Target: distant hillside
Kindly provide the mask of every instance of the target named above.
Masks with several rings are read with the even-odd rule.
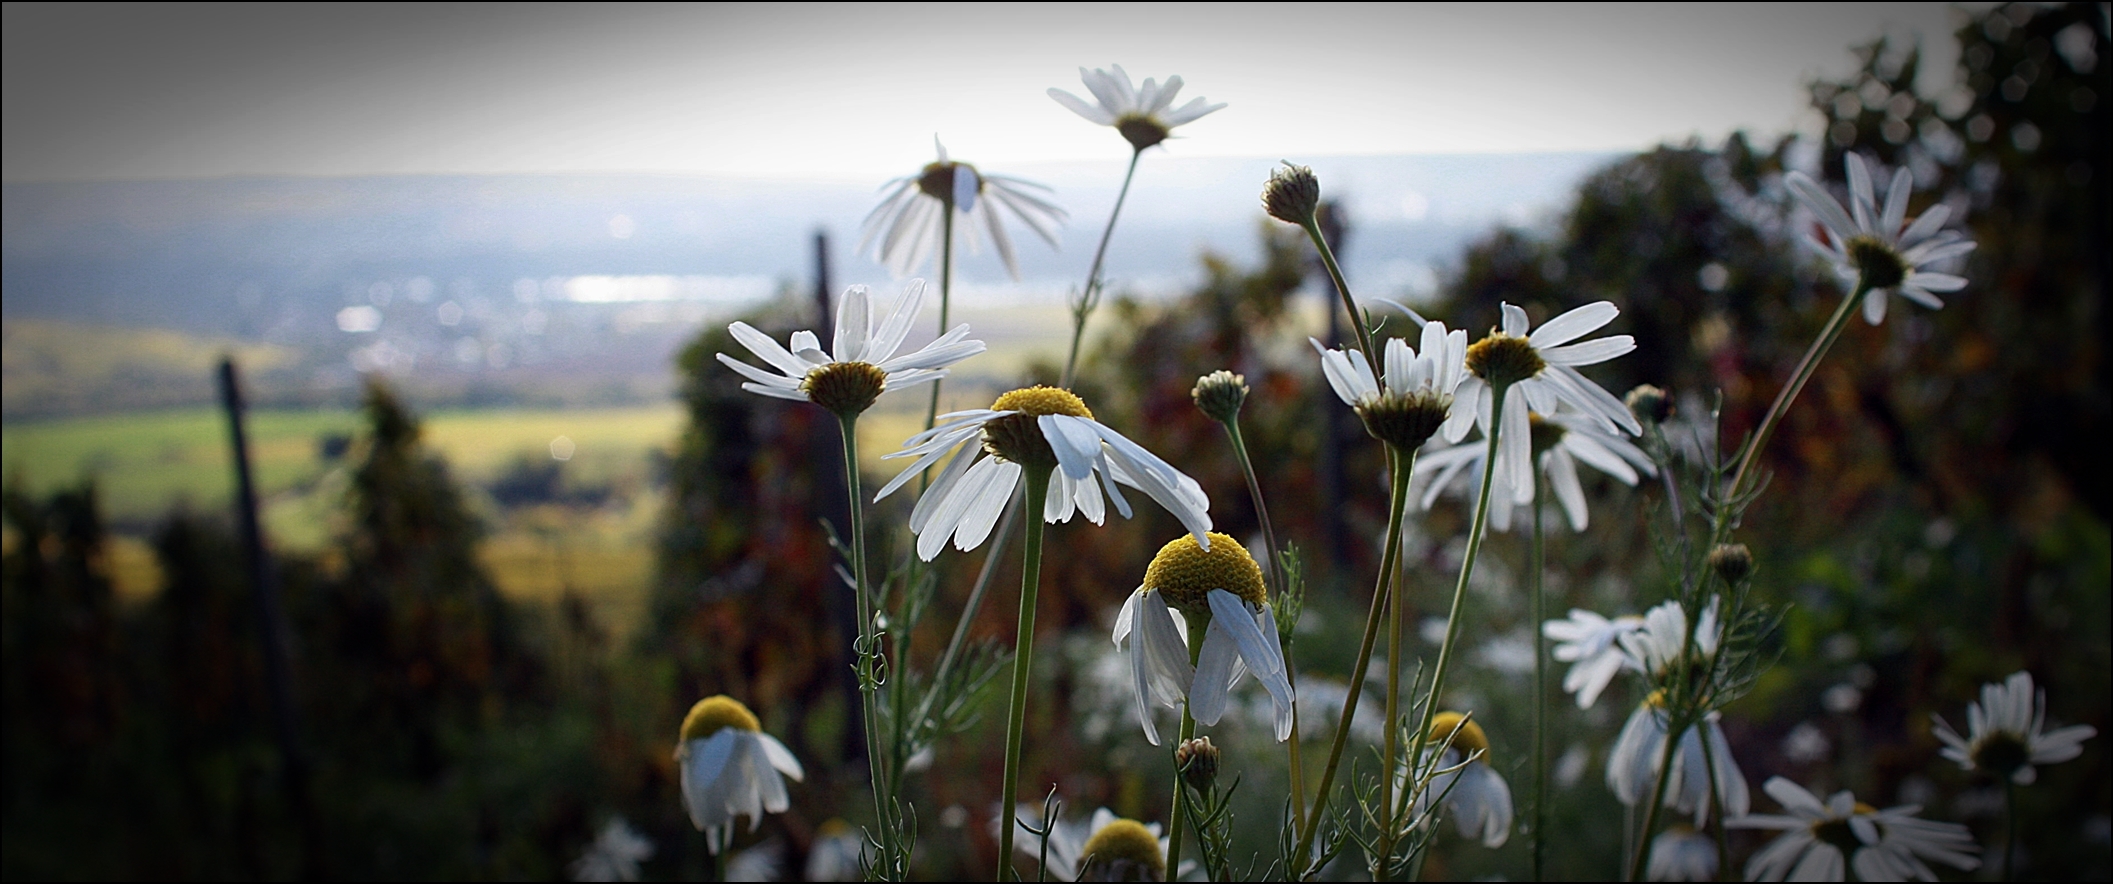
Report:
[[[0,411],[9,419],[86,411],[115,411],[197,404],[217,396],[213,378],[222,355],[233,354],[249,377],[269,377],[284,373],[298,362],[300,353],[285,347],[210,339],[167,330],[119,329],[56,321],[7,319],[0,326]]]
[[[6,317],[9,415],[162,401],[196,384],[129,379],[180,375],[232,339],[269,346],[286,369],[274,396],[349,397],[363,371],[387,370],[457,403],[631,401],[666,390],[668,359],[699,324],[785,289],[811,287],[815,230],[830,232],[834,284],[892,284],[877,263],[853,253],[860,221],[876,200],[876,190],[810,182],[638,176],[436,176],[332,179],[254,179],[6,185],[0,189],[0,314]],[[1466,242],[1498,223],[1530,223],[1556,207],[1605,154],[1311,158],[1328,196],[1346,204],[1352,224],[1345,269],[1367,293],[1412,296],[1424,290]],[[1106,264],[1116,289],[1152,296],[1177,292],[1197,279],[1200,252],[1251,258],[1262,218],[1257,195],[1275,160],[1190,158],[1155,153],[1145,158]],[[1032,241],[1020,244],[1022,281],[1009,281],[990,255],[962,257],[959,294],[980,304],[1057,304],[1081,277],[1121,178],[1122,163],[1114,161],[997,170],[1049,184],[1071,217],[1059,252]],[[168,346],[83,345],[78,359],[65,353],[87,326],[180,331]]]

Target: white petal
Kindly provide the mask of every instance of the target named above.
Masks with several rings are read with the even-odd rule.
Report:
[[[1597,364],[1626,354],[1637,349],[1633,337],[1628,335],[1614,335],[1578,343],[1541,350],[1540,354],[1545,361],[1553,365],[1575,366]]]
[[[996,458],[990,458],[996,463],[993,478],[971,502],[962,514],[954,540],[957,549],[964,552],[976,549],[989,535],[1013,493],[1020,484],[1022,469],[1019,465]]]
[[[737,321],[729,325],[730,334],[757,356],[791,377],[804,377],[816,364],[796,357],[773,339],[743,322]]]
[[[773,768],[797,781],[804,781],[804,771],[798,760],[783,744],[767,733],[758,732],[757,737],[767,760]]]
[[[1040,416],[1037,421],[1038,426],[1056,454],[1062,473],[1072,480],[1087,479],[1101,451],[1101,440],[1091,421],[1076,416],[1051,414]]]
[[[1530,322],[1524,310],[1507,302],[1502,302],[1499,307],[1502,318],[1502,329],[1505,334],[1516,336],[1526,335],[1530,326]]]
[[[870,362],[879,365],[888,361],[900,347],[910,328],[920,313],[926,294],[926,285],[924,279],[913,279],[906,285],[904,294],[868,342],[864,354],[846,356],[839,352],[839,358]],[[884,371],[894,370],[882,365]]]
[[[1065,91],[1050,87],[1046,92],[1051,98],[1080,116],[1098,125],[1111,126],[1116,122],[1115,117],[1104,109],[1088,103]]]
[[[846,289],[838,305],[836,325],[831,353],[844,360],[862,360],[870,330],[870,293],[865,285],[852,285]]]
[[[1598,301],[1575,308],[1552,319],[1529,336],[1529,342],[1537,349],[1545,349],[1566,343],[1605,326],[1619,315],[1619,309],[1610,301]]]
[[[1189,712],[1199,724],[1217,725],[1225,710],[1235,662],[1240,650],[1233,636],[1220,625],[1215,616],[1206,633],[1188,693]]]
[[[1877,289],[1866,293],[1862,305],[1862,314],[1867,323],[1875,326],[1882,322],[1887,311],[1886,291],[1882,289]]]
[[[1588,525],[1588,512],[1582,488],[1577,475],[1574,461],[1567,451],[1559,448],[1544,455],[1544,462],[1550,485],[1567,516],[1573,531],[1582,532]]]

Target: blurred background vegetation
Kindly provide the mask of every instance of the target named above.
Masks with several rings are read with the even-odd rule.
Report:
[[[232,518],[183,504],[166,513],[46,474],[10,476],[4,501],[5,873],[8,878],[562,878],[608,820],[619,816],[656,845],[647,878],[703,877],[710,866],[676,796],[671,738],[688,703],[715,692],[743,698],[808,766],[791,808],[736,844],[795,878],[820,838],[869,809],[848,657],[851,617],[823,520],[844,524],[834,434],[820,410],[745,394],[711,354],[740,351],[714,326],[680,357],[679,407],[617,410],[583,423],[613,436],[675,437],[666,449],[544,460],[551,424],[467,426],[475,417],[421,418],[379,384],[357,417],[260,414],[253,423],[292,650],[293,753],[275,739],[259,625]],[[1917,213],[1945,201],[1980,243],[1963,272],[1973,282],[1938,312],[1895,302],[1884,325],[1853,323],[1766,453],[1771,482],[1739,533],[1757,552],[1759,593],[1785,612],[1770,671],[1724,722],[1750,785],[1774,775],[1971,825],[1985,847],[2001,844],[2001,789],[1938,758],[1930,714],[1960,722],[1979,685],[2028,668],[2047,689],[2052,720],[2095,725],[2102,735],[2020,794],[2021,876],[2101,879],[2113,873],[2108,495],[2106,362],[2108,37],[2103,4],[2002,5],[1963,25],[1957,85],[1937,95],[1916,92],[1917,47],[1880,42],[1859,48],[1860,74],[1809,86],[1827,133],[1819,144],[1762,134],[1656,148],[1597,170],[1552,225],[1492,231],[1462,254],[1424,314],[1479,332],[1508,300],[1542,319],[1587,301],[1614,300],[1641,349],[1591,373],[1610,390],[1650,381],[1673,391],[1692,422],[1719,402],[1727,447],[1754,425],[1843,290],[1797,244],[1783,172],[1804,167],[1838,183],[1847,150],[1914,172]],[[1327,337],[1333,303],[1295,232],[1257,220],[1262,259],[1251,267],[1205,257],[1206,281],[1176,304],[1118,300],[1099,316],[1078,389],[1102,420],[1179,465],[1211,492],[1218,529],[1245,539],[1259,530],[1223,435],[1188,402],[1197,375],[1229,367],[1254,388],[1242,417],[1281,536],[1303,548],[1313,587],[1297,639],[1308,763],[1321,753],[1369,594],[1386,493],[1377,449],[1321,385],[1307,336]],[[1144,820],[1166,819],[1166,759],[1141,740],[1106,629],[1152,552],[1181,531],[1162,511],[1143,505],[1130,523],[1061,526],[1050,532],[1023,794],[1053,783],[1071,816],[1103,805]],[[1477,710],[1499,766],[1523,792],[1529,708],[1522,539],[1497,539],[1473,589],[1470,664],[1449,704]],[[1550,542],[1551,609],[1639,612],[1665,596],[1648,532],[1663,496],[1600,481],[1589,530]],[[989,715],[910,780],[926,877],[980,877],[991,867],[1002,726]],[[1621,687],[1589,712],[1557,705],[1554,875],[1611,876],[1621,830],[1600,764],[1632,697]],[[1241,778],[1240,842],[1270,855],[1284,765],[1259,716],[1234,713],[1212,734]],[[183,413],[120,460],[147,476],[222,476],[216,416]],[[1409,597],[1424,614],[1440,614],[1468,514],[1447,500],[1415,524]],[[950,553],[907,665],[929,670],[983,563]],[[1524,838],[1493,852],[1443,836],[1427,877],[1525,876]],[[1009,637],[1014,550],[971,634]],[[874,509],[877,555],[904,556],[904,494]],[[752,322],[776,335],[815,324],[813,304],[789,295]],[[1058,372],[1034,362],[1012,377],[949,383],[977,397]],[[887,451],[917,416],[877,412]],[[143,524],[144,545],[114,535],[111,514]],[[1356,219],[1336,216],[1339,243],[1357,249]]]

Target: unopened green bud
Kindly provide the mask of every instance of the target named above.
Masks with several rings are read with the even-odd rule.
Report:
[[[1665,390],[1650,384],[1641,384],[1629,391],[1625,398],[1626,404],[1637,419],[1644,423],[1663,423],[1673,415],[1674,407],[1671,398]]]
[[[1750,549],[1745,544],[1729,543],[1717,545],[1708,555],[1707,563],[1729,585],[1735,586],[1752,573],[1754,562]]]
[[[1188,785],[1200,792],[1207,792],[1212,786],[1218,773],[1220,758],[1220,750],[1212,744],[1208,736],[1187,740],[1176,747],[1174,757],[1178,772]]]
[[[1224,370],[1218,370],[1199,378],[1192,390],[1192,397],[1197,407],[1213,420],[1223,423],[1230,423],[1235,420],[1250,389],[1245,382],[1244,376]]]
[[[1274,169],[1263,191],[1262,201],[1270,216],[1289,223],[1305,225],[1313,222],[1320,197],[1318,181],[1310,167],[1294,165],[1287,160],[1280,169]]]

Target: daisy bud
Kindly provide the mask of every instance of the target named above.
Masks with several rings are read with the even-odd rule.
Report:
[[[1162,593],[1170,606],[1187,614],[1207,617],[1212,612],[1207,597],[1213,589],[1222,589],[1256,605],[1267,604],[1261,569],[1241,543],[1224,533],[1209,532],[1211,547],[1205,551],[1190,534],[1166,543],[1148,566],[1142,586]]]
[[[1039,385],[1007,392],[996,399],[990,408],[1000,411],[1015,411],[1020,413],[991,419],[983,427],[983,447],[989,453],[1023,466],[1053,467],[1058,461],[1036,418],[1044,415],[1060,414],[1091,419],[1093,415],[1080,398],[1069,390]]]
[[[1744,544],[1718,544],[1708,555],[1707,563],[1729,585],[1735,586],[1751,574],[1754,562],[1750,549]]]
[[[1188,785],[1200,792],[1208,792],[1214,783],[1219,768],[1220,750],[1212,744],[1208,736],[1188,740],[1176,747],[1174,757],[1179,773]]]
[[[1641,384],[1629,391],[1625,398],[1625,403],[1637,419],[1642,422],[1662,424],[1672,416],[1674,408],[1671,398],[1665,390],[1649,384]]]
[[[1224,370],[1218,370],[1199,378],[1192,390],[1192,397],[1197,407],[1210,418],[1221,423],[1229,423],[1235,420],[1250,389],[1245,382],[1244,376]]]
[[[1466,363],[1469,370],[1494,387],[1504,387],[1537,376],[1546,366],[1546,362],[1527,337],[1493,330],[1489,335],[1467,348]]]
[[[812,369],[801,382],[799,388],[811,401],[840,416],[855,416],[870,407],[884,390],[887,374],[878,367],[866,362],[831,362]]]
[[[1313,222],[1319,201],[1319,184],[1310,167],[1294,165],[1287,160],[1282,168],[1274,170],[1263,191],[1262,200],[1269,215],[1282,221],[1295,224],[1305,225]]]
[[[1165,860],[1158,838],[1143,824],[1131,819],[1118,819],[1104,826],[1089,838],[1081,851],[1079,881],[1159,881],[1165,879]]]

